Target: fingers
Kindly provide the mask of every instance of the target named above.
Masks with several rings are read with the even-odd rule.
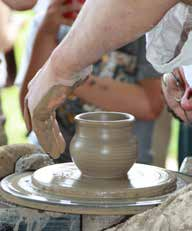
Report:
[[[48,119],[51,114],[64,102],[67,96],[70,92],[71,91],[69,87],[64,86],[60,84],[61,85],[57,85],[50,87],[49,91],[43,96],[41,100],[35,108],[33,112],[34,115],[38,117],[40,118],[38,119],[44,120]]]
[[[66,96],[67,93],[68,95],[68,87],[57,85],[58,86],[54,86],[46,93],[35,107],[33,111],[32,120],[32,125],[33,129],[37,136],[39,142],[45,151],[46,152],[50,154],[53,158],[57,158],[61,155],[60,154],[64,152],[65,146],[65,142],[58,126],[57,122],[55,118],[55,109],[65,100]]]
[[[58,158],[62,152],[63,153],[65,150],[65,142],[63,137],[61,133],[57,122],[55,118],[53,121],[53,122],[52,128],[53,134],[55,138],[55,147],[56,147],[53,152],[54,156],[52,155],[53,158]]]
[[[42,147],[46,153],[48,153],[55,159],[59,157],[61,153],[63,153],[65,149],[65,142],[61,133],[60,132],[57,122],[52,114],[48,120],[44,121],[40,120],[36,118],[33,118],[33,128],[37,136],[39,142]]]

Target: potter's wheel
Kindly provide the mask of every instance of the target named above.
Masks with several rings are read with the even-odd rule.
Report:
[[[2,196],[9,201],[24,206],[44,210],[68,213],[89,214],[109,215],[132,214],[138,213],[159,204],[166,199],[169,194],[186,185],[185,181],[178,177],[173,173],[157,167],[139,164],[134,164],[134,165],[129,172],[127,178],[115,179],[98,179],[81,176],[81,173],[73,163],[64,163],[45,167],[36,171],[35,173],[29,172],[21,174],[14,174],[9,176],[2,180],[1,184],[2,190]]]

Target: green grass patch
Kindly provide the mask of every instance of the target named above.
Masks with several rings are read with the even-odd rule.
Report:
[[[2,106],[4,113],[6,117],[6,126],[5,124],[6,133],[8,137],[8,143],[11,144],[23,143],[27,143],[26,132],[27,132],[26,129],[24,121],[20,110],[19,99],[19,91],[17,87],[9,87],[11,88],[6,88],[1,91],[2,95]]]
[[[175,120],[177,119],[172,119],[172,123],[171,136],[168,152],[170,158],[177,159],[178,151],[178,144],[179,128],[179,121]]]

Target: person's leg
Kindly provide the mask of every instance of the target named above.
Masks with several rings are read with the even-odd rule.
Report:
[[[179,136],[178,149],[178,156],[179,168],[181,164],[185,157],[190,156],[192,156],[192,141],[191,143],[192,137],[192,127],[189,126],[185,124],[181,123],[180,124]]]
[[[160,117],[156,120],[155,125],[153,136],[152,148],[153,154],[153,165],[161,167],[165,167],[165,163],[167,155],[168,147],[170,139],[171,125],[171,116],[168,112],[166,108],[165,108],[163,112],[161,113]]]

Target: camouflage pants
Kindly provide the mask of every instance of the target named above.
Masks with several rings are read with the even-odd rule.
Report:
[[[0,146],[8,144],[7,143],[7,137],[5,131],[5,126],[4,128],[5,122],[5,116],[3,114],[1,102],[1,91],[0,94]]]

